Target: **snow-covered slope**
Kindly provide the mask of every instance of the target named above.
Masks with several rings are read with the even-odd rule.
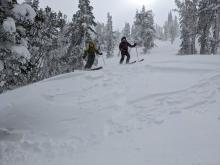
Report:
[[[157,42],[158,46],[148,55],[139,55],[146,61],[130,65],[118,65],[119,57],[107,60],[103,70],[95,71],[79,71],[51,78],[35,84],[0,95],[0,165],[99,165],[220,165],[220,60],[220,56],[175,56],[177,46],[164,42]],[[131,50],[132,60],[136,59],[135,50]]]

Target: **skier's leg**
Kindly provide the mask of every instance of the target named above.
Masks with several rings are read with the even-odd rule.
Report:
[[[120,64],[122,64],[124,60],[124,54],[121,54]]]
[[[86,64],[84,68],[87,69],[89,68],[89,63],[90,59],[89,61],[90,57],[89,55],[87,58]]]
[[[130,54],[128,53],[125,55],[127,56],[126,63],[129,63],[130,59]]]
[[[91,57],[90,58],[90,62],[88,66],[90,67],[88,68],[91,68],[94,62],[95,58],[95,54],[90,55]]]
[[[88,59],[86,65],[85,64],[85,69],[90,69],[91,68],[93,64],[95,59],[95,55],[94,54],[90,54],[89,56],[88,54]]]

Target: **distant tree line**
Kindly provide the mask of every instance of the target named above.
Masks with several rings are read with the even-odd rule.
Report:
[[[154,19],[152,10],[146,10],[144,5],[141,11],[136,11],[135,18],[135,19],[132,25],[130,25],[127,21],[125,24],[124,28],[120,31],[121,30],[113,31],[112,28],[112,17],[108,14],[107,19],[108,17],[107,25],[99,23],[97,27],[98,39],[102,43],[102,47],[107,51],[107,56],[110,57],[112,56],[108,54],[111,54],[109,50],[113,50],[113,49],[116,45],[117,47],[120,40],[122,37],[126,37],[129,42],[135,42],[137,43],[139,47],[143,47],[143,53],[147,53],[150,49],[154,47],[154,41],[156,37],[155,35],[156,33]]]
[[[165,41],[169,41],[173,44],[176,38],[178,38],[180,34],[180,31],[179,24],[177,16],[173,16],[173,12],[170,11],[168,14],[167,20],[165,22],[163,26],[161,26],[157,24],[154,25],[155,29],[155,38],[159,40]]]

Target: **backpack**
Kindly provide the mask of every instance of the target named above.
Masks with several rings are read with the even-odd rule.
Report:
[[[96,47],[94,43],[93,42],[89,42],[86,47],[86,51],[88,54],[92,54],[96,52]]]

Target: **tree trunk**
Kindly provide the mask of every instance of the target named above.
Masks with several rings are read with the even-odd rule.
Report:
[[[214,39],[212,47],[212,54],[217,54],[218,49],[219,45],[219,39],[220,25],[220,9],[218,8],[215,12],[216,16],[214,26],[214,30],[213,39]]]
[[[196,37],[194,36],[192,37],[191,50],[191,54],[196,54],[196,45],[195,47]]]
[[[200,54],[209,54],[209,49],[208,51],[209,44],[208,46],[209,42],[208,44],[209,30],[211,28],[207,27],[210,25],[206,25],[203,30],[203,34],[201,35],[200,42],[201,47],[200,50]]]

